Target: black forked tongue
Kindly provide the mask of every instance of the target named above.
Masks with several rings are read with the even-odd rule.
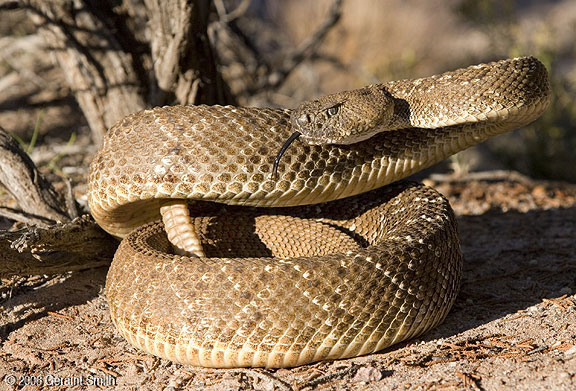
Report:
[[[279,163],[283,155],[288,148],[294,140],[296,140],[300,135],[301,137],[301,133],[297,131],[293,132],[290,136],[284,143],[280,149],[274,161],[272,169],[271,178],[272,179],[276,179],[277,177],[277,171]]]

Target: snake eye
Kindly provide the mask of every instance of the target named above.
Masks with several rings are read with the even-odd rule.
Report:
[[[338,113],[339,109],[339,105],[335,105],[327,109],[327,113],[329,117],[335,116]]]

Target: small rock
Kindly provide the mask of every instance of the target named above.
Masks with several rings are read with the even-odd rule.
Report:
[[[530,307],[525,311],[531,314],[535,314],[541,311],[540,310],[537,306],[532,306]]]
[[[368,383],[369,382],[378,381],[382,379],[382,372],[376,368],[372,367],[360,367],[357,371],[352,380],[352,382],[364,382]]]
[[[564,352],[564,355],[567,357],[565,358],[571,359],[576,358],[576,345],[574,345],[574,346]]]
[[[536,198],[545,198],[547,195],[547,191],[545,187],[541,185],[536,185],[532,190],[532,195]]]
[[[571,378],[572,376],[571,374],[565,371],[561,372],[560,372],[559,376],[562,380],[563,379],[567,380]]]
[[[434,180],[427,178],[426,178],[421,181],[425,186],[434,187],[436,184]]]

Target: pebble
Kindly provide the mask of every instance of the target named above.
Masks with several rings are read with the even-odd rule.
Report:
[[[564,352],[565,357],[569,359],[576,358],[576,345],[574,345],[574,346]]]
[[[540,308],[536,306],[531,306],[533,307],[529,307],[526,311],[531,314],[538,314],[536,313],[542,312],[542,308]]]
[[[546,198],[547,196],[547,191],[545,187],[541,185],[536,185],[532,190],[532,195],[537,198]]]
[[[557,341],[551,345],[551,348],[554,348],[561,345],[562,343],[561,341]]]
[[[435,181],[434,181],[430,179],[426,178],[427,179],[423,179],[421,182],[425,185],[430,187],[434,187],[436,185]]]
[[[376,368],[372,367],[360,367],[357,371],[353,378],[352,377],[352,382],[360,382],[367,383],[381,380],[383,376],[381,371]]]
[[[560,371],[559,376],[562,380],[563,379],[567,380],[571,378],[572,376],[571,374],[565,371],[561,372]]]

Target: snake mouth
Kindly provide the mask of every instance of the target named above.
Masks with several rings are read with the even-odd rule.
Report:
[[[373,131],[360,134],[352,136],[340,136],[332,137],[328,136],[316,137],[307,135],[303,133],[301,136],[301,139],[310,145],[337,145],[339,146],[356,144],[367,140],[382,132],[389,131],[389,129],[383,128],[378,128]],[[397,131],[396,129],[393,131]]]

